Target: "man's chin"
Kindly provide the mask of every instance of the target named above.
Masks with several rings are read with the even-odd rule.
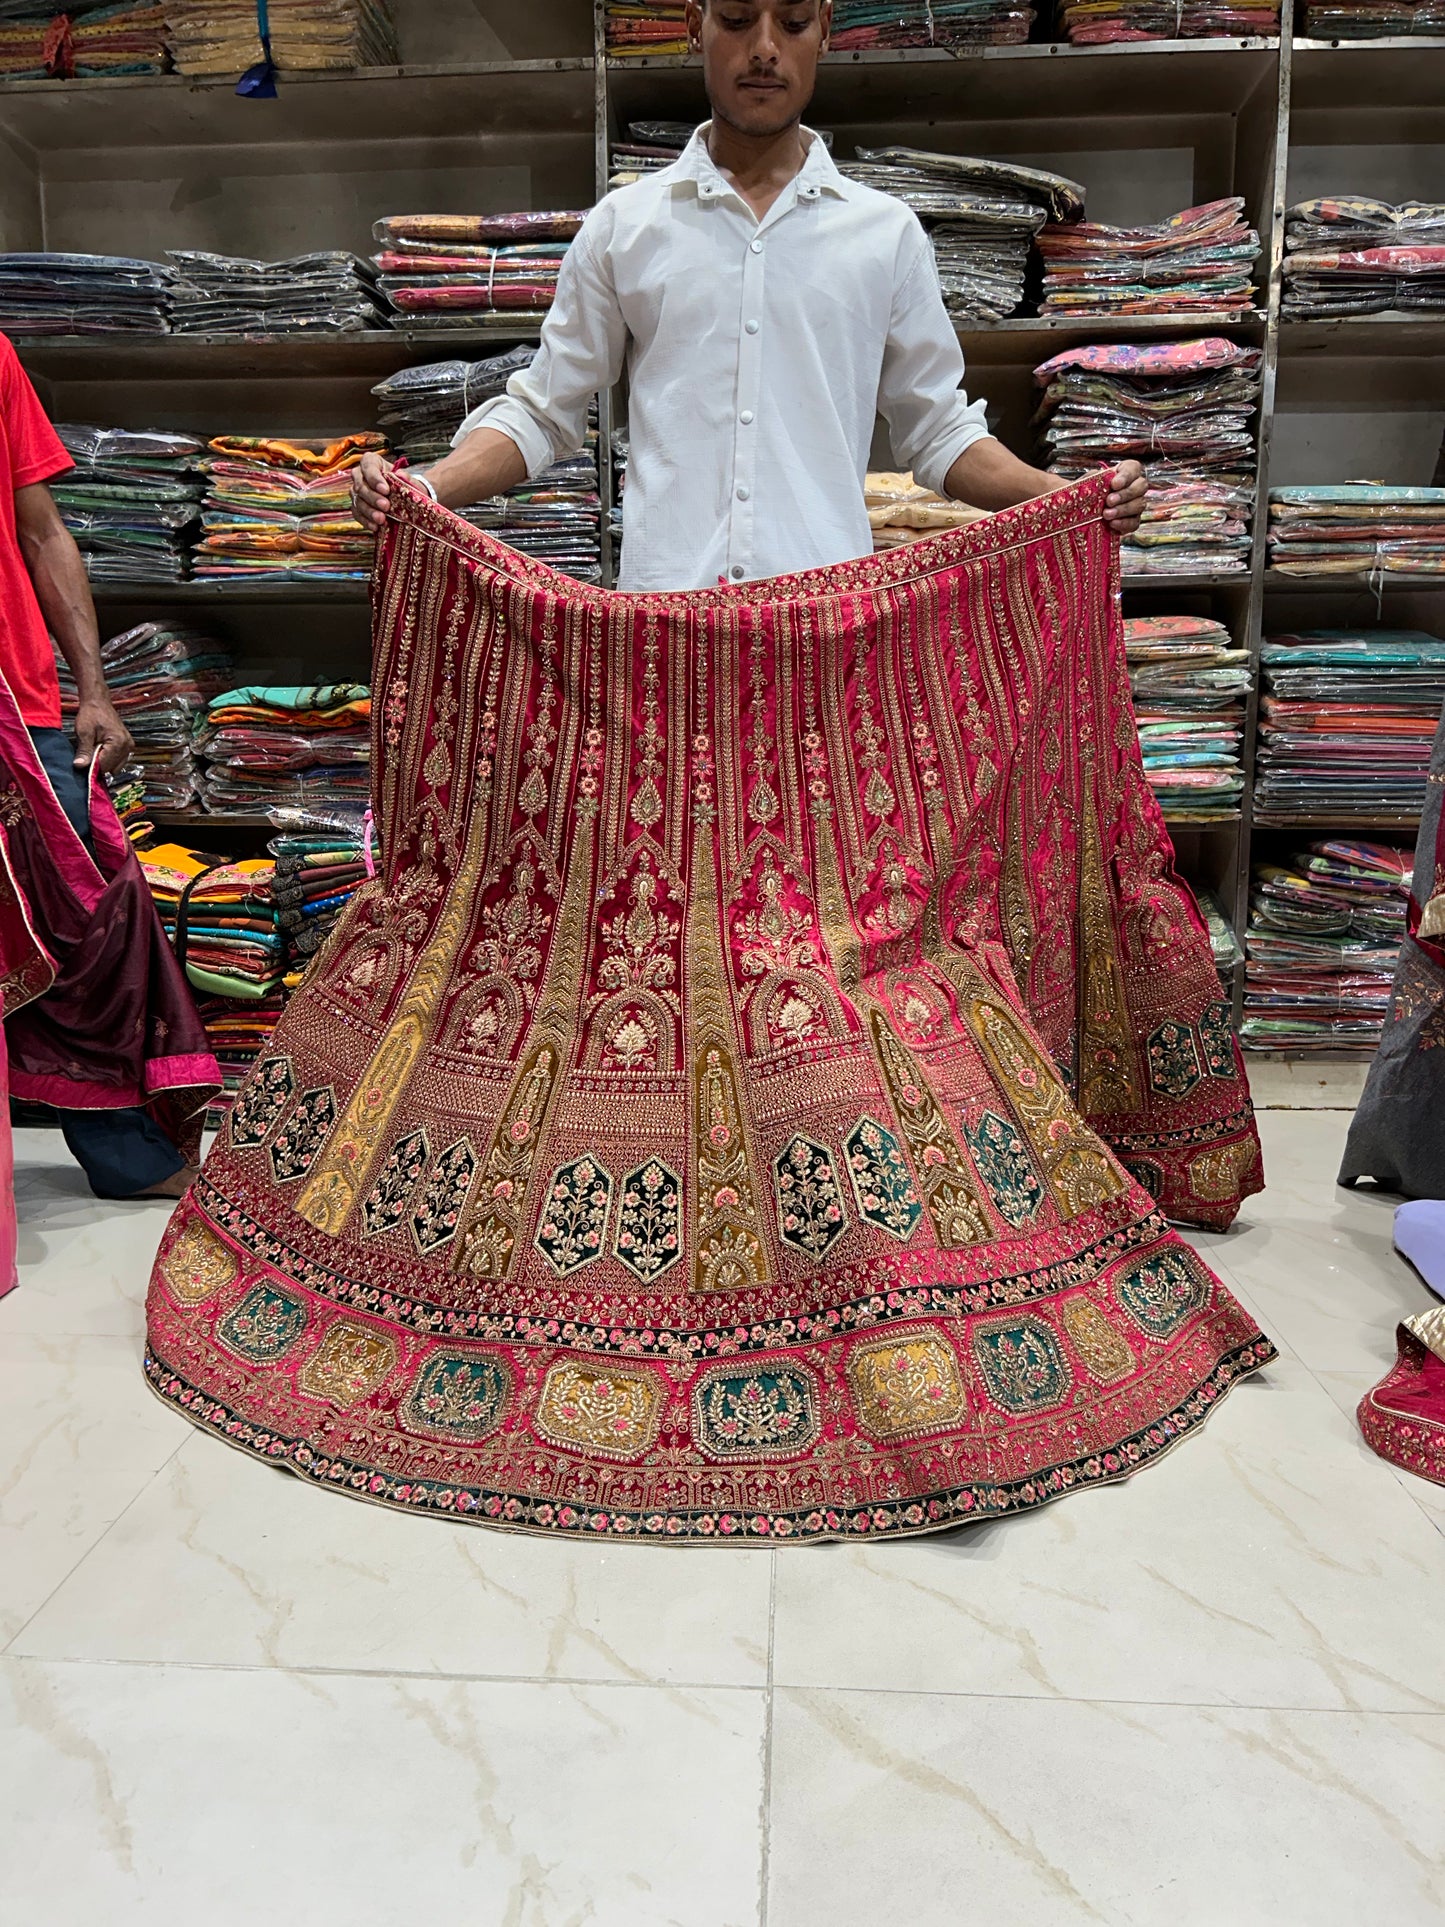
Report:
[[[725,104],[712,103],[714,112],[737,132],[756,138],[772,138],[780,135],[797,125],[801,117],[801,110],[794,103],[790,95],[756,97],[744,94],[740,97],[735,96]]]

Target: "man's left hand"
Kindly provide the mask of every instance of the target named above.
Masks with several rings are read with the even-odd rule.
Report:
[[[1111,531],[1122,538],[1131,535],[1139,526],[1145,506],[1148,486],[1143,469],[1137,461],[1125,460],[1115,468],[1110,478],[1110,490],[1104,513],[1104,521]]]
[[[87,767],[95,757],[103,774],[112,774],[123,766],[134,752],[135,745],[131,734],[109,700],[92,699],[80,703],[75,720],[76,754],[74,761],[77,768]]]

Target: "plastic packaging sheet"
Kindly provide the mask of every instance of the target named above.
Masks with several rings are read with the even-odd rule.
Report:
[[[159,334],[168,331],[173,270],[139,258],[58,252],[21,252],[0,253],[0,330],[14,336],[95,333]]]
[[[278,807],[367,807],[370,794],[370,690],[363,684],[323,684],[306,686],[245,687],[224,692],[210,701],[196,733],[196,750],[204,762],[202,796],[205,808],[219,813],[268,811]]]
[[[171,250],[167,255],[177,274],[171,293],[173,329],[179,333],[251,335],[296,332],[347,333],[389,325],[372,266],[359,257],[343,251],[321,251],[270,263],[194,250]]]
[[[384,0],[268,0],[270,58],[279,71],[312,71],[396,64],[399,58],[394,28]],[[255,0],[165,0],[174,66],[185,75],[238,75],[264,59]]]
[[[1081,222],[1070,225],[1049,224],[1037,240],[1045,265],[1042,312],[1066,315],[1179,313],[1193,312],[1238,313],[1249,310],[1255,297],[1254,269],[1260,250],[1258,234],[1245,222],[1243,197],[1233,197],[1189,208],[1156,225],[1128,228]]]
[[[1269,493],[1269,558],[1271,567],[1293,576],[1445,575],[1445,488],[1398,486],[1380,483],[1279,487]]]
[[[207,484],[193,569],[199,579],[364,579],[369,572],[375,540],[350,513],[352,474],[364,453],[386,449],[385,437],[365,430],[331,440],[219,435],[209,442],[203,463]]]
[[[189,574],[188,538],[197,523],[203,486],[198,464],[205,445],[194,437],[159,430],[137,431],[60,423],[56,431],[76,467],[50,483],[52,494],[81,551],[92,582],[176,582]]]
[[[1124,619],[1124,638],[1145,775],[1168,820],[1176,824],[1223,822],[1238,817],[1243,786],[1241,755],[1247,694],[1252,683],[1247,650],[1236,648],[1227,627],[1206,617],[1166,615]]]
[[[193,742],[197,720],[209,701],[234,683],[234,668],[228,649],[205,632],[182,623],[160,620],[145,622],[109,639],[102,647],[102,663],[112,700],[135,740],[136,750],[126,773],[140,777],[143,804],[151,808],[185,809],[198,803],[201,793],[201,773]],[[72,673],[57,651],[63,714],[72,717],[79,701]]]

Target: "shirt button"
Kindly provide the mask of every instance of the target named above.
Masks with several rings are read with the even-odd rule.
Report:
[[[733,565],[730,571],[731,577],[735,580],[741,580],[744,575],[744,569],[742,565]]]
[[[750,244],[750,251],[755,254],[760,254],[763,250],[763,244],[760,240],[754,239]]]
[[[745,331],[750,335],[755,335],[759,332],[760,324],[757,319],[748,319],[745,324]]]
[[[747,501],[750,496],[750,489],[745,485],[739,485],[736,491],[737,498],[741,501]]]
[[[744,409],[741,413],[739,419],[742,424],[749,425],[754,421],[754,412],[750,409]]]

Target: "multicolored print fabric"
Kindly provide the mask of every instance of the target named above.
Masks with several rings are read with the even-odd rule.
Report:
[[[1146,1465],[1195,1428],[1236,1380],[1273,1356],[1268,1339],[1164,1220],[1224,1226],[1262,1179],[1252,1112],[1204,933],[1140,766],[1117,616],[1117,549],[1100,520],[1106,485],[1093,479],[977,525],[822,572],[677,596],[608,594],[558,577],[399,485],[375,572],[374,750],[382,861],[322,950],[164,1241],[150,1286],[147,1372],[155,1391],[223,1440],[326,1486],[378,1503],[538,1532],[714,1542],[898,1536],[1017,1511]]]

